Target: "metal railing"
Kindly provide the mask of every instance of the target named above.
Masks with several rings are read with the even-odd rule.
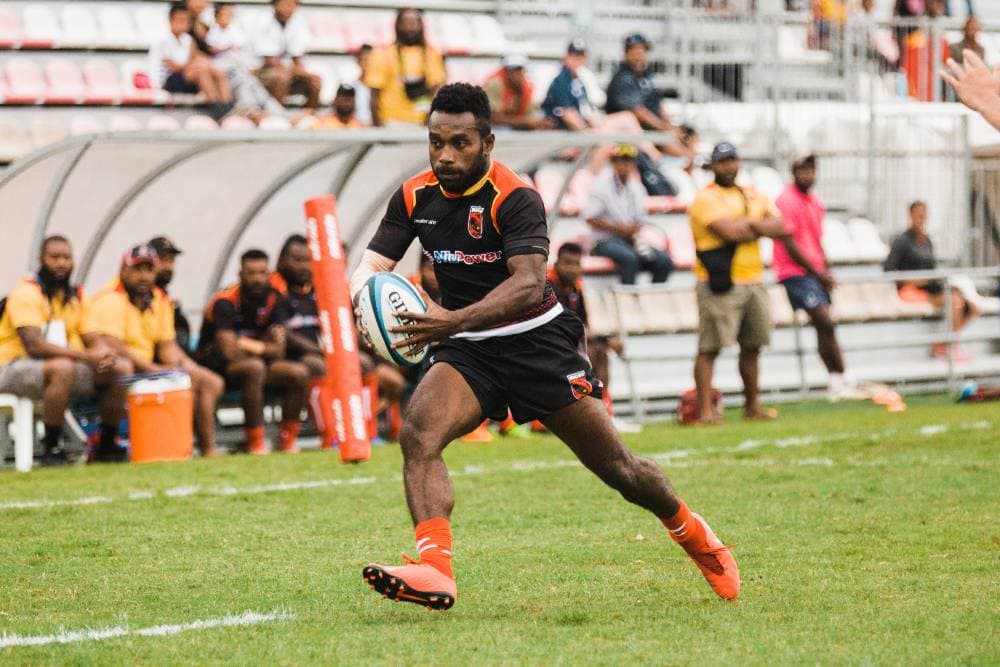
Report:
[[[961,342],[1000,342],[1000,331],[994,329],[989,333],[976,335],[960,334],[953,328],[953,280],[960,278],[982,280],[1000,277],[1000,267],[991,268],[896,272],[854,276],[837,277],[838,285],[883,282],[891,283],[930,280],[941,281],[945,287],[943,292],[944,302],[940,311],[935,311],[932,316],[941,322],[944,331],[923,335],[913,335],[903,338],[882,339],[876,338],[859,343],[841,344],[843,353],[897,350],[901,348],[926,347],[942,343],[946,349],[946,370],[938,378],[950,392],[956,389],[959,375],[955,362],[956,346]],[[637,295],[677,291],[659,286],[636,286],[614,285],[611,290],[616,311],[617,334],[625,350],[619,357],[624,366],[629,386],[629,401],[632,418],[643,422],[647,414],[644,397],[638,386],[634,364],[645,362],[691,362],[694,358],[694,352],[644,354],[630,353],[630,339],[647,335],[673,335],[668,331],[630,332],[626,313],[620,295]],[[765,348],[762,352],[762,364],[768,357],[791,356],[796,358],[798,374],[798,400],[808,396],[810,385],[807,375],[807,359],[818,359],[817,347],[805,343],[799,315],[795,312],[790,325],[793,331],[793,342],[791,346]],[[857,319],[848,323],[862,323],[867,320]],[[775,283],[765,283],[768,288]]]

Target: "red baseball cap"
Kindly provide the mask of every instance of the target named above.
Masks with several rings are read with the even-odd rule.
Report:
[[[149,244],[140,244],[132,247],[124,252],[122,259],[122,265],[132,267],[145,263],[155,265],[158,260],[158,255],[155,249]]]

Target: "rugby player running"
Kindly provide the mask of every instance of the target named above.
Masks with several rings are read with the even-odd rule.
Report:
[[[518,423],[538,419],[568,446],[587,468],[629,501],[656,515],[672,537],[690,556],[720,598],[735,599],[741,587],[736,560],[703,519],[688,509],[653,461],[636,456],[623,445],[600,398],[603,390],[581,350],[584,326],[576,315],[563,310],[545,276],[549,241],[541,197],[513,171],[490,157],[495,141],[490,125],[490,106],[485,92],[479,87],[458,83],[441,87],[432,103],[428,122],[430,169],[406,181],[394,194],[350,284],[354,299],[373,272],[392,270],[416,237],[432,260],[442,295],[442,306],[427,299],[427,313],[404,313],[413,323],[394,329],[411,335],[405,345],[437,344],[431,351],[431,366],[412,397],[401,433],[406,498],[414,525],[419,559],[398,567],[370,564],[363,569],[364,582],[386,597],[444,610],[455,605],[457,591],[452,565],[452,537],[449,520],[454,504],[453,488],[441,453],[450,442],[475,428],[486,417],[503,420],[509,408]]]

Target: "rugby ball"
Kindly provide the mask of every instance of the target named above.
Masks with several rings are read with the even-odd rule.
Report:
[[[415,366],[423,361],[427,353],[427,345],[416,349],[408,347],[392,348],[393,343],[408,339],[409,335],[388,331],[393,327],[409,324],[411,321],[398,315],[403,312],[427,312],[426,304],[411,283],[400,275],[390,272],[379,272],[369,278],[362,289],[358,299],[359,325],[367,335],[377,356],[401,366]]]

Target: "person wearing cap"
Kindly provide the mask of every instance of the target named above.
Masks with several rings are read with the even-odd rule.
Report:
[[[810,154],[793,159],[791,168],[793,179],[776,201],[776,205],[782,216],[787,233],[774,244],[772,267],[775,277],[784,287],[793,308],[807,313],[816,332],[818,352],[829,374],[829,398],[834,401],[852,397],[853,389],[846,380],[843,355],[836,336],[836,328],[831,313],[831,297],[834,281],[830,274],[822,244],[825,209],[821,201],[812,191],[816,181],[817,163],[815,156]]]
[[[541,107],[544,114],[557,128],[577,131],[596,127],[595,110],[589,100],[585,86],[578,74],[579,69],[586,63],[586,43],[580,38],[574,38],[568,45],[562,68],[550,85]]]
[[[319,118],[312,127],[313,129],[324,130],[359,128],[363,127],[356,115],[355,96],[355,88],[350,84],[339,85],[331,105],[332,113]]]
[[[447,79],[442,55],[439,51],[428,44],[425,35],[423,14],[421,10],[410,7],[398,10],[395,25],[396,41],[377,49],[372,53],[371,62],[362,80],[371,90],[371,107],[373,126],[381,126],[391,123],[423,124],[430,107],[430,102],[437,90]]]
[[[647,68],[648,55],[651,45],[641,33],[633,33],[624,39],[624,57],[612,77],[607,89],[607,99],[605,110],[608,114],[627,112],[634,114],[642,129],[675,134],[677,141],[670,144],[658,146],[659,150],[666,154],[685,158],[689,166],[695,157],[694,149],[681,142],[681,131],[671,123],[661,106],[663,94],[656,86],[652,75]]]
[[[158,256],[152,245],[144,244],[132,247],[123,254],[119,275],[107,283],[94,297],[84,317],[81,332],[88,345],[93,341],[99,341],[130,362],[136,373],[147,373],[183,368],[185,356],[175,338],[173,304],[165,292],[155,285]],[[192,365],[187,370],[190,377],[195,408],[195,426],[200,448],[205,455],[215,454],[214,417],[215,405],[221,390],[215,378],[203,368]]]
[[[175,338],[178,347],[179,367],[191,377],[193,386],[197,386],[195,410],[195,424],[202,456],[216,456],[217,452],[214,430],[214,411],[224,391],[224,382],[221,376],[198,364],[190,356],[190,325],[178,301],[169,294],[168,287],[172,281],[177,256],[184,253],[168,238],[160,235],[150,240],[149,244],[157,253],[155,285],[167,296],[173,309]]]
[[[694,371],[699,411],[698,422],[706,424],[719,423],[724,420],[714,403],[712,381],[715,360],[722,348],[739,343],[739,368],[744,387],[744,418],[750,420],[777,418],[776,410],[762,408],[759,396],[759,350],[769,344],[771,328],[769,296],[762,283],[764,267],[758,240],[764,236],[776,238],[785,234],[784,225],[774,204],[755,189],[736,184],[741,164],[737,149],[730,142],[721,142],[712,151],[710,162],[715,181],[699,191],[689,209],[690,223],[697,257],[694,269],[699,313],[698,348]]]
[[[594,240],[593,255],[607,257],[613,261],[622,284],[631,285],[636,283],[638,272],[646,270],[652,272],[652,283],[662,283],[666,281],[673,269],[673,262],[665,252],[650,247],[639,239],[639,231],[646,222],[646,192],[638,177],[637,167],[638,149],[633,145],[621,144],[613,147],[610,168],[606,168],[594,181],[582,216],[592,229]]]
[[[503,57],[500,68],[487,78],[483,85],[490,103],[492,116],[491,121],[494,128],[501,127],[521,130],[544,129],[553,129],[555,125],[551,118],[540,115],[532,103],[533,93],[533,85],[526,72],[528,61],[527,56],[519,53],[512,53]]]
[[[173,279],[175,269],[176,257],[183,253],[170,239],[164,236],[157,236],[150,240],[149,244],[157,253],[157,258],[155,285],[163,291],[169,298],[174,310],[174,320],[175,338],[182,350],[189,350],[191,329],[190,324],[183,312],[180,304],[169,292],[168,288]]]
[[[72,399],[90,397],[97,393],[101,398],[101,418],[104,423],[113,424],[116,432],[125,393],[114,381],[115,374],[127,374],[131,370],[105,346],[97,345],[86,349],[80,334],[80,321],[88,304],[82,288],[71,283],[73,264],[72,248],[65,237],[53,234],[42,241],[39,257],[39,268],[35,274],[20,281],[0,304],[0,392],[42,401],[44,465],[55,465],[69,462],[73,456],[63,447],[64,415]]]

